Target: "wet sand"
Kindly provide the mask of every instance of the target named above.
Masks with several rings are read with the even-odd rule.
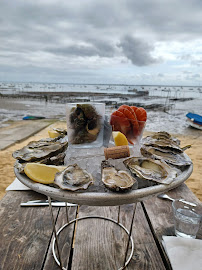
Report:
[[[15,178],[13,167],[15,161],[12,156],[13,151],[21,148],[29,143],[30,141],[37,140],[48,137],[48,130],[54,127],[66,128],[66,122],[59,121],[44,129],[37,133],[36,135],[32,136],[25,140],[10,147],[5,150],[0,151],[0,200],[5,195],[5,191],[6,187],[12,183]],[[186,150],[186,152],[192,160],[194,166],[192,175],[190,177],[186,182],[187,185],[198,198],[202,201],[202,154],[201,146],[202,144],[202,132],[195,131],[196,133],[192,132],[192,135],[183,135],[171,134],[181,140],[181,147],[191,144],[191,148]],[[152,132],[145,131],[143,137],[149,134]],[[13,127],[18,123],[13,121],[12,125]]]

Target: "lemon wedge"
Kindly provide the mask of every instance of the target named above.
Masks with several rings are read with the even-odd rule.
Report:
[[[49,130],[48,133],[50,138],[55,138],[59,136],[61,134],[59,133],[58,132],[53,130]]]
[[[65,169],[67,167],[65,166],[60,166],[48,165],[37,163],[27,163],[24,169],[25,174],[32,180],[39,183],[46,184],[50,184],[54,182],[55,174]]]
[[[119,131],[113,131],[112,134],[114,141],[115,145],[118,146],[128,145],[128,141],[125,135]]]

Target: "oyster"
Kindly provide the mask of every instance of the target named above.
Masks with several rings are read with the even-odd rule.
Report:
[[[147,180],[157,182],[159,183],[170,184],[174,179],[177,175],[177,172],[169,166],[166,163],[159,160],[155,160],[143,157],[144,158],[137,158],[133,157],[123,161],[125,166],[136,176],[140,179],[143,180]]]
[[[107,161],[102,161],[101,167],[102,169],[102,181],[106,187],[114,191],[122,191],[130,189],[134,184],[135,183],[135,179],[127,172],[123,170],[118,170],[112,165]]]
[[[177,152],[178,153],[180,153],[184,151],[185,150],[181,148],[178,143],[180,142],[173,140],[171,137],[170,139],[166,138],[162,138],[162,136],[160,139],[150,136],[146,136],[148,137],[143,138],[142,143],[146,146],[150,146],[160,148],[158,147],[162,148]]]
[[[55,165],[57,166],[64,165],[64,159],[66,155],[65,152],[62,152],[58,154],[54,156],[53,156],[43,159],[35,161],[33,162],[49,165]],[[20,173],[24,173],[24,169],[26,165],[29,162],[23,162],[21,161],[20,163],[20,160],[16,160],[14,167],[17,168]]]
[[[71,191],[84,190],[88,188],[94,181],[92,175],[85,170],[81,168],[76,164],[72,164],[74,165],[69,165],[66,169],[61,172],[56,173],[54,181],[54,183],[62,189],[65,189]]]
[[[101,117],[97,112],[95,107],[90,104],[77,104],[76,106],[71,109],[70,114],[68,118],[69,132],[69,141],[73,144],[79,144],[88,143],[92,142],[96,140],[101,129]]]
[[[162,131],[154,133],[151,137],[154,139],[161,140],[170,140],[174,142],[175,144],[180,145],[180,140],[171,136],[168,132]]]
[[[155,159],[164,160],[165,162],[174,166],[181,167],[187,166],[191,165],[192,161],[183,154],[185,153],[175,153],[172,151],[161,148],[153,147],[142,146],[141,148],[141,152],[143,156],[148,157]]]
[[[61,143],[60,141],[52,140],[46,139],[48,140],[33,141],[31,142],[26,146],[19,150],[17,150],[13,153],[13,157],[16,159],[18,159],[22,162],[38,161],[45,158],[50,158],[48,157],[54,156],[60,153],[65,151],[68,145],[68,142],[65,142]]]

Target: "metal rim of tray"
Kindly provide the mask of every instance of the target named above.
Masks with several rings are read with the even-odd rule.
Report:
[[[77,221],[81,220],[94,218],[95,219],[101,219],[109,221],[114,223],[119,226],[127,233],[130,238],[131,246],[131,252],[127,260],[124,265],[125,266],[120,268],[117,270],[121,270],[125,268],[129,263],[132,258],[134,250],[134,244],[133,239],[129,232],[122,224],[117,222],[117,221],[110,218],[105,217],[101,216],[85,216],[83,217],[77,218],[72,220],[68,223],[64,224],[57,232],[57,236],[67,227],[73,223],[75,223]],[[52,245],[52,251],[55,262],[60,266],[60,262],[56,255],[55,250],[55,248],[56,238],[54,237]],[[64,270],[65,270],[68,269],[63,267]]]
[[[113,206],[118,205],[129,204],[144,200],[145,198],[150,196],[155,195],[166,192],[177,187],[187,180],[191,174],[193,170],[193,164],[191,164],[179,175],[176,178],[172,183],[167,185],[165,184],[161,184],[145,188],[133,190],[125,193],[112,192],[108,193],[100,192],[83,192],[81,193],[77,192],[73,192],[59,189],[35,182],[30,179],[24,174],[20,174],[16,168],[14,168],[15,174],[19,181],[31,189],[39,193],[43,194],[52,198],[53,199],[66,202],[75,203],[80,205],[99,206]]]

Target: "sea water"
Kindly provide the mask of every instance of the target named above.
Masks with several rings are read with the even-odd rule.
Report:
[[[194,212],[189,209],[182,209],[180,208],[176,210],[175,215],[175,232],[176,236],[178,236],[186,238],[196,238],[196,235],[199,229],[200,224],[201,216]]]

